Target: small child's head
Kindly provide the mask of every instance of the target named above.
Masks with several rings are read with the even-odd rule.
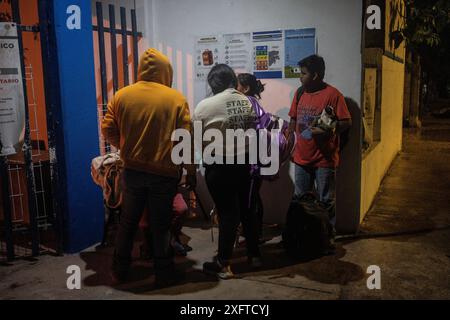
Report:
[[[245,95],[254,97],[259,99],[261,98],[261,94],[264,90],[264,85],[252,74],[247,73],[243,73],[238,75],[238,83],[237,90],[245,94]]]
[[[325,73],[325,63],[323,58],[317,55],[311,55],[301,60],[298,64],[301,69],[300,78],[302,85],[306,87],[310,86],[315,83],[319,83],[323,81]]]

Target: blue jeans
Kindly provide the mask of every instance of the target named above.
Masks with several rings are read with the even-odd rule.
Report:
[[[301,196],[309,192],[316,192],[320,201],[328,206],[334,205],[335,201],[335,168],[322,168],[306,166],[295,164],[295,196]],[[335,219],[333,217],[333,225]]]

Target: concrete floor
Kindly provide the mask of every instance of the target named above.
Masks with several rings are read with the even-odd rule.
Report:
[[[211,243],[211,230],[205,225],[191,223],[184,230],[190,244],[195,249],[185,258],[177,258],[177,265],[188,272],[186,280],[177,286],[159,290],[153,289],[152,264],[136,259],[132,269],[133,276],[130,283],[112,289],[107,273],[111,258],[112,248],[92,248],[76,255],[67,255],[63,257],[42,256],[34,261],[17,261],[7,266],[0,266],[0,299],[219,299],[450,299],[450,121],[431,119],[425,121],[422,130],[404,130],[404,147],[384,180],[374,205],[361,226],[361,237],[342,239],[337,243],[338,249],[336,255],[298,264],[287,259],[279,245],[279,229],[267,228],[267,233],[275,236],[261,248],[266,266],[256,273],[246,266],[242,250],[237,251],[234,266],[239,278],[226,281],[217,281],[201,273],[201,265],[214,254],[217,242]],[[66,285],[67,276],[66,270],[69,265],[79,265],[82,273],[82,290],[67,290]],[[367,268],[372,265],[381,267],[381,290],[368,290],[366,283],[368,277]],[[213,229],[217,240],[217,229]]]

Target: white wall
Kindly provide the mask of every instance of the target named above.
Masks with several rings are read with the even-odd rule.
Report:
[[[188,99],[192,111],[197,103],[207,96],[207,87],[206,82],[192,79],[194,72],[192,58],[194,54],[195,37],[212,34],[233,33],[282,29],[315,27],[318,40],[318,54],[324,57],[326,64],[326,81],[335,86],[346,96],[351,98],[359,104],[361,84],[361,56],[360,52],[361,38],[362,1],[357,0],[205,0],[140,0],[140,5],[146,12],[146,36],[151,46],[161,49],[172,61],[175,73],[174,87],[183,92]],[[262,104],[266,110],[280,115],[286,118],[294,94],[299,84],[298,79],[282,79],[278,80],[262,80],[266,85],[266,89],[262,96]],[[290,179],[287,172],[283,180],[264,187],[267,220],[271,222],[283,222],[285,211],[292,193],[292,165]]]
[[[223,0],[152,0],[153,6],[153,14],[147,17],[147,21],[152,21],[152,25],[147,24],[147,36],[152,39],[152,46],[163,48],[164,53],[172,52],[172,60],[176,65],[176,53],[179,49],[183,55],[183,76],[190,75],[186,70],[186,55],[193,55],[196,36],[214,34],[294,28],[316,27],[318,36],[318,53],[324,57],[327,65],[326,80],[335,85],[346,95],[358,101],[360,96],[360,65],[361,1],[357,0],[336,1],[332,0]],[[298,84],[298,80],[291,79],[287,80],[265,80],[267,90],[263,93],[263,104],[268,109],[274,111],[289,107],[291,101],[290,97]],[[193,101],[195,105],[206,96],[206,87],[205,82],[195,80]],[[187,83],[183,82],[182,92],[187,93]],[[174,66],[175,70],[180,66]],[[176,88],[176,78],[174,82]]]

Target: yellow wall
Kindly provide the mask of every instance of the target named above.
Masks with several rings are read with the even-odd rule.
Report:
[[[401,17],[405,9],[403,0],[386,0],[385,43],[385,53],[380,60],[376,58],[378,66],[381,62],[382,74],[381,107],[381,140],[363,156],[361,172],[361,208],[360,221],[362,221],[369,209],[379,189],[381,182],[402,146],[402,125],[403,109],[404,87],[404,63],[394,60],[392,56],[398,59],[404,60],[405,56],[405,46],[403,42],[396,50],[389,38],[390,32],[397,30],[402,26],[404,22]],[[366,60],[371,57],[366,48]]]
[[[389,34],[400,29],[404,28],[404,19],[401,17],[405,15],[405,5],[403,0],[387,0],[386,5],[385,18],[386,16],[385,25],[386,34],[385,37],[385,50],[390,53],[394,55],[398,58],[405,59],[405,42],[403,41],[398,48],[395,48],[393,41],[391,41]]]
[[[404,84],[404,64],[387,57],[383,55],[382,60],[382,89],[381,112],[381,141],[363,158],[362,165],[361,188],[361,212],[360,219],[362,220],[369,209],[379,188],[381,182],[393,160],[401,149],[402,141],[403,88]]]

